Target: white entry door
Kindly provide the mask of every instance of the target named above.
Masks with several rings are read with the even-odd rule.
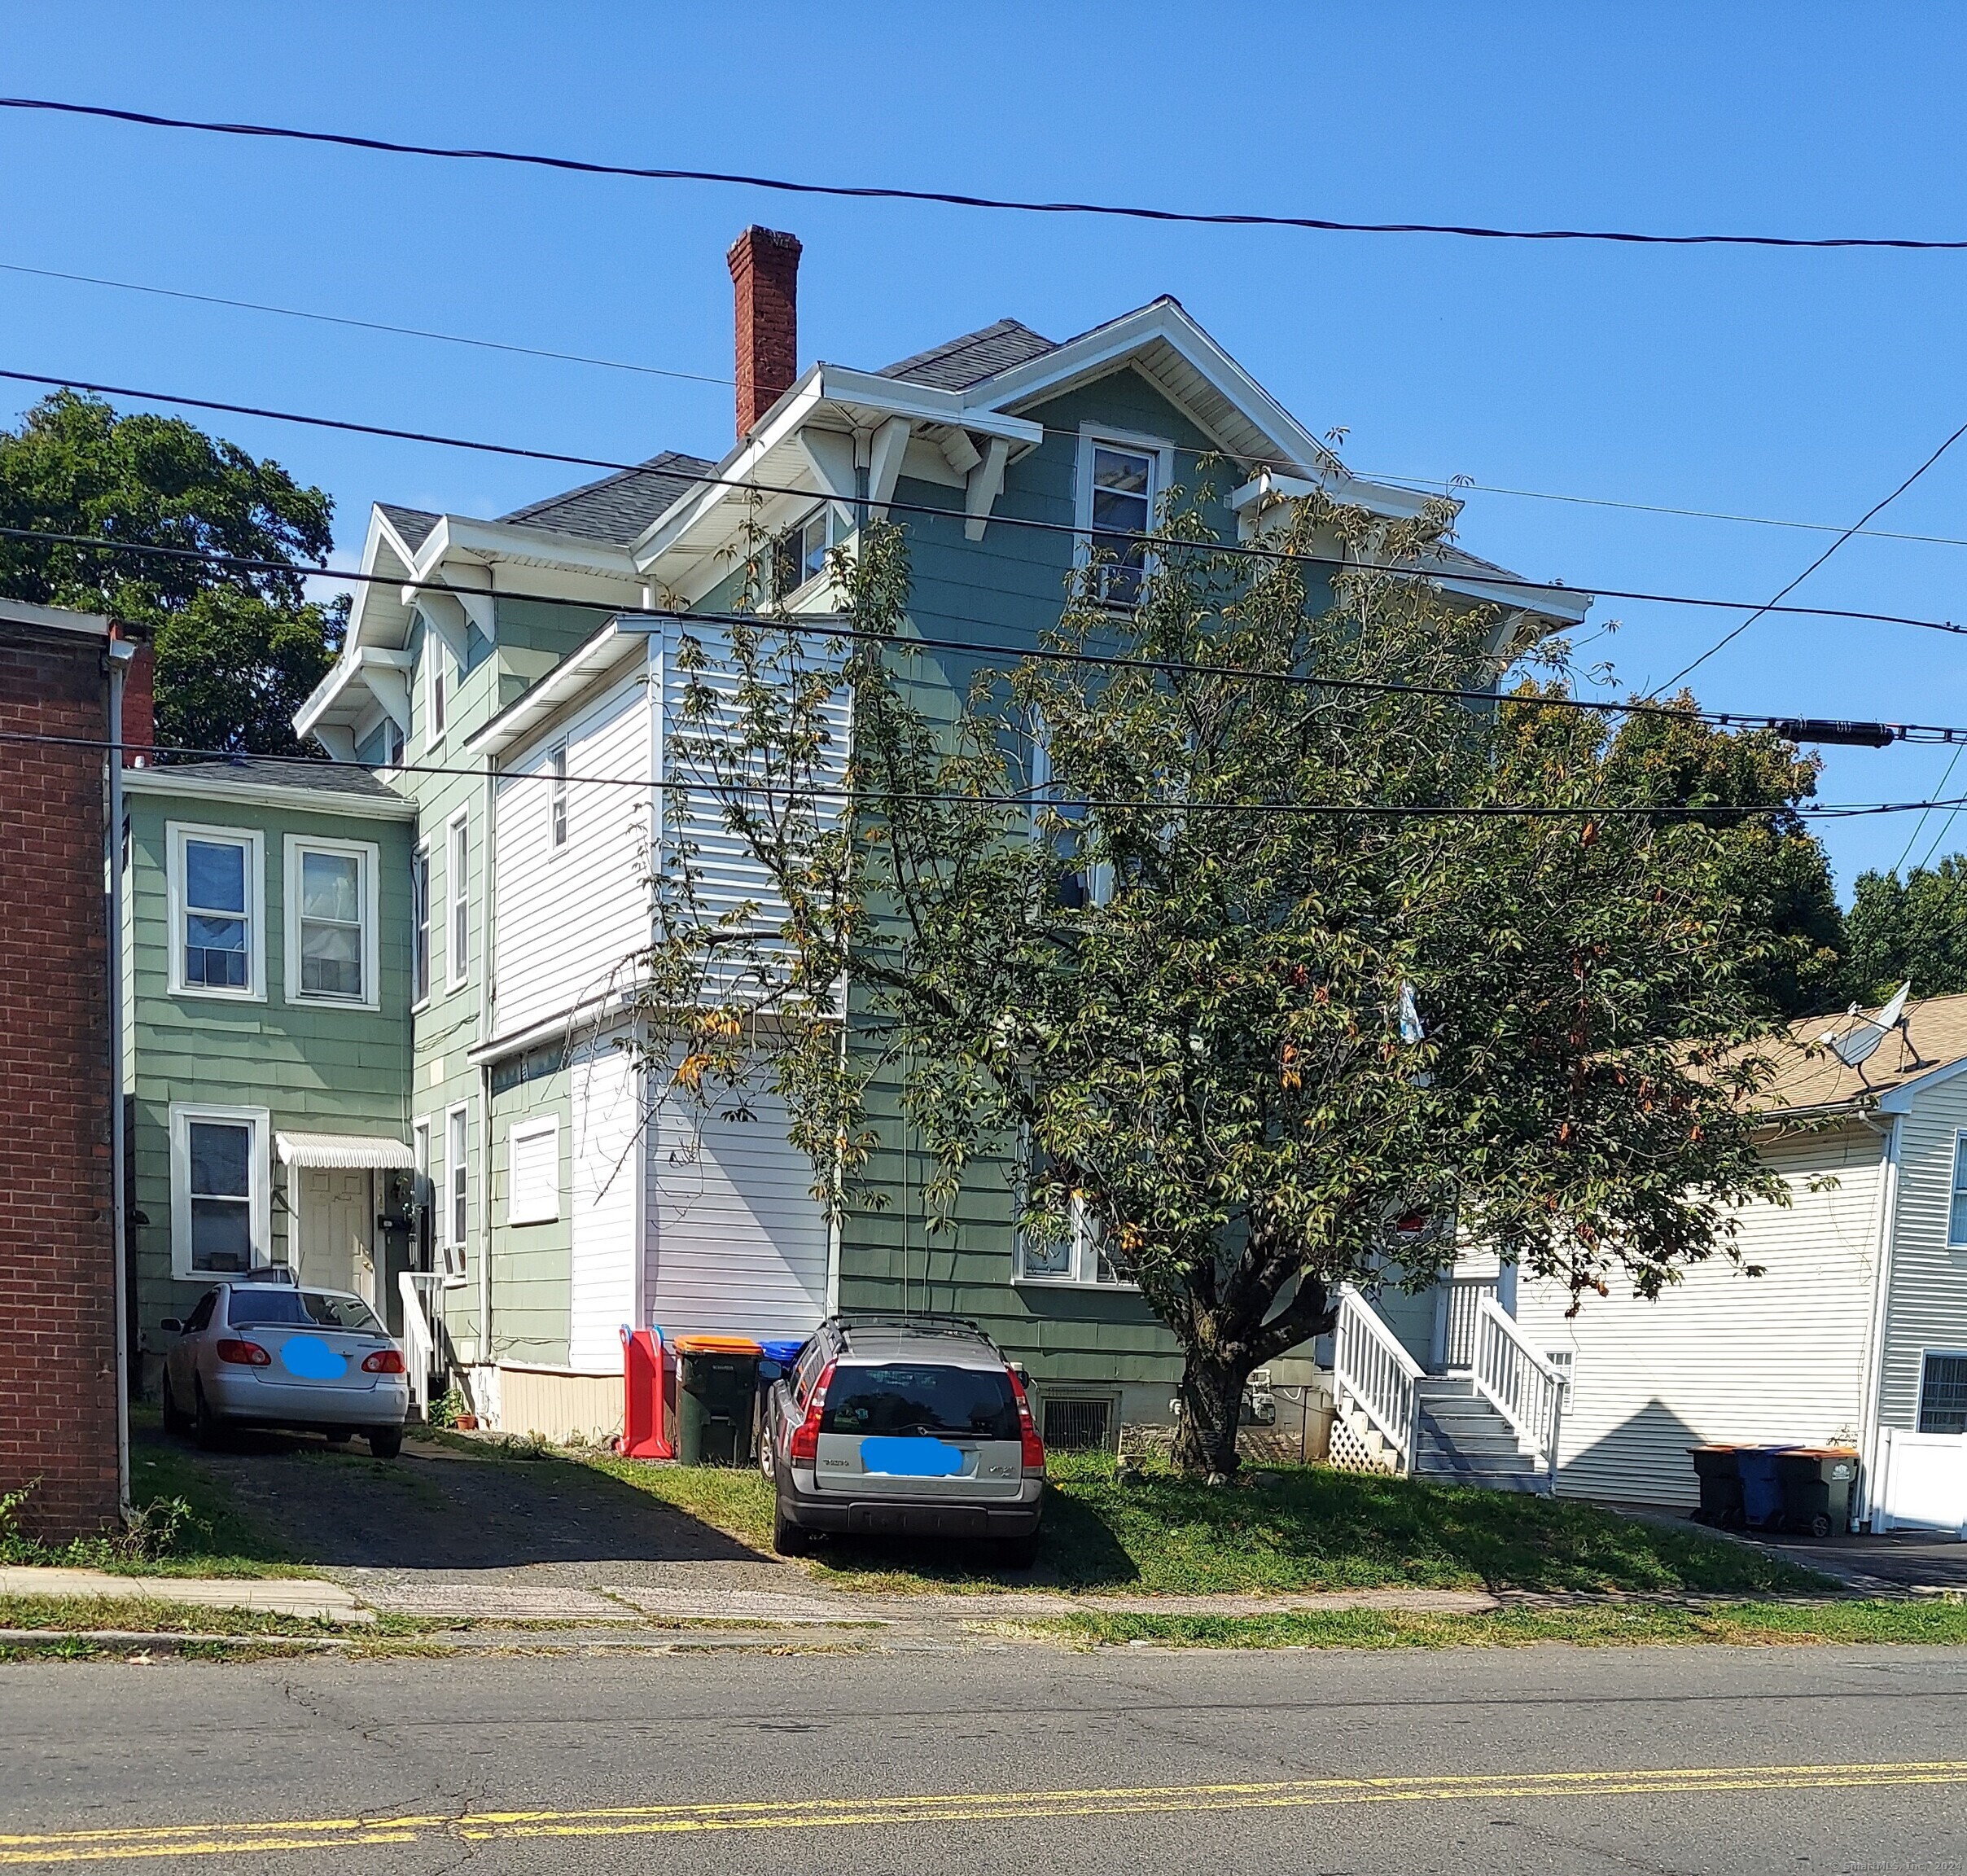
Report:
[[[304,1168],[299,1182],[298,1224],[299,1244],[298,1273],[303,1282],[324,1288],[355,1291],[375,1307],[375,1269],[370,1247],[370,1174],[366,1170]]]

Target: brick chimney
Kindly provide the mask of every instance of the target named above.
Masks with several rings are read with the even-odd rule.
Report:
[[[797,377],[796,296],[801,243],[795,235],[752,225],[745,230],[726,254],[734,288],[736,340],[736,419],[740,441]]]

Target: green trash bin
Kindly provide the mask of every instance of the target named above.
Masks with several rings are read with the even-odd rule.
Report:
[[[1781,1504],[1781,1521],[1785,1529],[1823,1539],[1845,1533],[1849,1528],[1851,1503],[1857,1474],[1858,1454],[1851,1449],[1803,1449],[1787,1450],[1776,1456]]]
[[[743,1466],[751,1463],[760,1345],[751,1339],[721,1335],[679,1336],[672,1344],[678,1363],[675,1447],[677,1461],[685,1465]]]

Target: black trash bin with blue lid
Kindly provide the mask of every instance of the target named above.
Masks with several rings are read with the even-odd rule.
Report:
[[[1776,1454],[1776,1466],[1781,1505],[1781,1524],[1785,1529],[1823,1539],[1848,1531],[1859,1458],[1854,1449],[1828,1448],[1795,1448]]]
[[[1739,1448],[1736,1457],[1741,1480],[1743,1519],[1750,1529],[1770,1530],[1780,1528],[1782,1519],[1783,1501],[1778,1461],[1786,1447],[1771,1445]]]

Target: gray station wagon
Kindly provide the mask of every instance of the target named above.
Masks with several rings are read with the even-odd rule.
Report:
[[[759,1446],[760,1468],[775,1485],[774,1548],[785,1555],[802,1553],[813,1533],[889,1534],[993,1540],[1003,1545],[1014,1568],[1028,1567],[1036,1549],[1045,1480],[1045,1455],[1019,1376],[979,1327],[944,1317],[857,1317],[830,1318],[808,1340],[793,1369],[771,1387]]]

